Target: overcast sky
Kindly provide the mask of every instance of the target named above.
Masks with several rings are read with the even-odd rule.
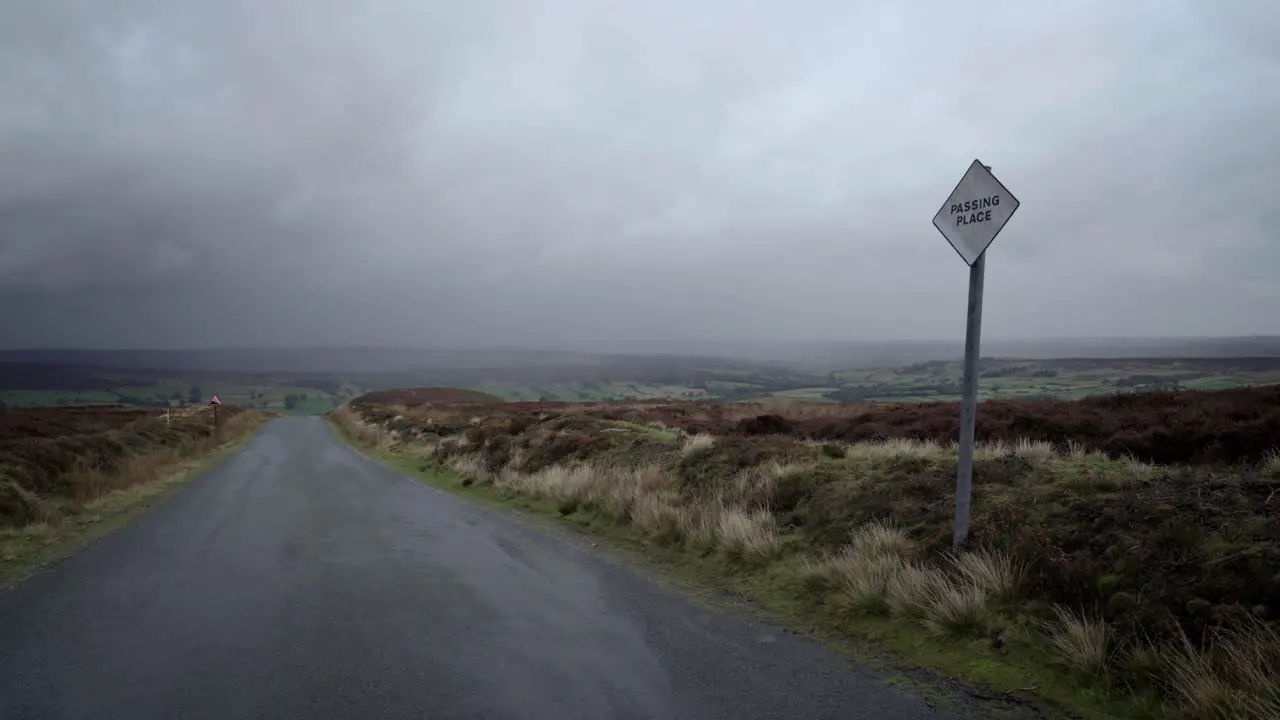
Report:
[[[1273,0],[991,1],[796,0],[788,3],[560,0],[111,0],[0,0],[0,345],[88,347],[333,344],[567,346],[579,349],[671,350],[696,339],[843,340],[963,337],[967,268],[929,221],[971,161],[981,157],[1023,204],[988,253],[984,337],[1124,336],[1280,333],[1280,4]]]

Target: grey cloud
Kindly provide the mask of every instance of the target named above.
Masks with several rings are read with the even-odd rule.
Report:
[[[1274,282],[1258,268],[1274,259],[1280,137],[1271,129],[1280,107],[1280,57],[1271,41],[1280,25],[1275,3],[1146,0],[1128,3],[804,3],[756,8],[730,3],[468,2],[200,2],[48,0],[0,5],[0,303],[22,310],[0,320],[4,345],[181,345],[327,342],[529,344],[664,350],[706,338],[849,339],[958,336],[962,327],[965,269],[927,221],[974,156],[990,163],[1024,204],[991,251],[986,328],[994,336],[1278,332]]]

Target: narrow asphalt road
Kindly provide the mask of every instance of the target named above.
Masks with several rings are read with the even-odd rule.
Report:
[[[37,718],[271,718],[389,718],[653,719],[864,718],[895,720],[944,717],[916,696],[878,681],[816,643],[703,606],[566,541],[398,475],[341,443],[319,417],[272,420],[246,448],[133,523],[59,565],[0,595],[0,719]]]

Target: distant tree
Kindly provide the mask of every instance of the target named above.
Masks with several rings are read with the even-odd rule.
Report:
[[[285,396],[285,408],[289,410],[295,410],[299,400],[298,395],[290,394]]]
[[[188,398],[189,402],[193,404],[197,404],[201,402],[202,394],[200,387],[194,385],[190,387]]]
[[[4,414],[6,412],[8,408],[6,403],[2,400],[0,400],[0,414]]]

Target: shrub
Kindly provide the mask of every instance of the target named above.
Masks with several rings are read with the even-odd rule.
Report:
[[[206,411],[178,417],[168,424],[156,410],[107,406],[44,408],[6,412],[0,422],[0,527],[16,527],[53,518],[63,507],[99,497],[104,493],[154,479],[164,464],[204,452],[214,442],[212,418]],[[243,408],[225,405],[219,409],[221,438],[229,439],[247,430],[257,415],[246,414]]]
[[[978,440],[983,443],[1002,442],[1018,455],[1042,459],[1050,449],[1061,452],[1076,449],[1098,450],[1114,458],[1129,457],[1157,464],[1229,464],[1261,462],[1274,448],[1275,438],[1280,436],[1280,385],[1212,391],[1149,392],[1091,397],[1079,400],[985,401],[979,407]],[[901,438],[946,445],[958,439],[959,404],[941,402],[873,407],[844,417],[811,418],[793,421],[782,418],[769,426],[779,431],[816,440],[861,443]]]

